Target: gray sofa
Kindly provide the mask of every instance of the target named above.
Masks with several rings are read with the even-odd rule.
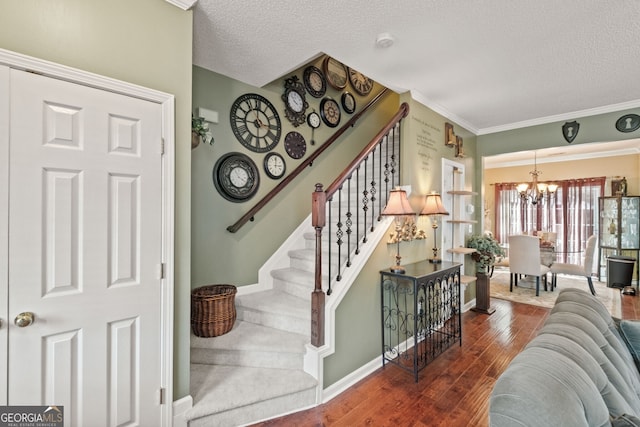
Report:
[[[579,289],[566,289],[560,292],[555,305],[540,332],[510,364],[497,381],[491,393],[489,419],[491,426],[533,426],[537,427],[584,426],[640,426],[640,377],[637,365],[640,336],[640,322],[614,320],[602,303],[586,291]]]

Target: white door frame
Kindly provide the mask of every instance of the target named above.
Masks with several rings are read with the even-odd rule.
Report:
[[[162,421],[164,426],[170,426],[172,422],[173,380],[173,342],[174,326],[173,322],[174,300],[174,219],[175,169],[174,165],[175,151],[175,99],[173,95],[72,68],[5,50],[0,48],[0,64],[16,69],[33,72],[49,77],[133,97],[160,104],[162,109],[162,134],[164,142],[164,153],[162,161],[162,262],[164,266],[164,276],[162,281],[161,334],[161,383],[164,391],[162,410]],[[0,209],[0,295],[7,295],[8,289],[7,276],[7,266],[8,218]],[[0,153],[0,200],[8,201],[8,163],[8,153]],[[7,343],[7,338],[8,304],[0,307],[0,342]],[[6,385],[7,362],[6,357],[0,355],[0,381]],[[0,140],[6,139],[6,144],[0,144],[0,148],[8,147],[9,129],[0,128]],[[7,405],[7,390],[0,390],[0,405]],[[8,101],[0,100],[0,115],[8,109]]]

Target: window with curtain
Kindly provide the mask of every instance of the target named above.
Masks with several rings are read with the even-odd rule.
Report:
[[[495,183],[495,238],[503,244],[507,244],[509,235],[520,234],[534,234],[538,231],[553,232],[557,234],[556,247],[557,257],[559,262],[580,263],[588,237],[598,232],[598,198],[604,195],[605,177],[588,178],[554,181],[559,186],[555,194],[547,195],[537,204],[533,204],[530,199],[523,200],[516,189],[516,183]]]

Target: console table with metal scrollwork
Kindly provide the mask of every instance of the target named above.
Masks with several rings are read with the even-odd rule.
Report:
[[[413,373],[417,383],[419,371],[456,342],[462,344],[461,325],[460,264],[451,262],[433,263],[424,261],[404,266],[405,274],[394,273],[387,269],[380,272],[381,280],[382,355],[382,363],[392,363],[403,369]]]

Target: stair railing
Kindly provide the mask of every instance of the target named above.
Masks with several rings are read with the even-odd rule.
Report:
[[[357,122],[363,114],[369,110],[373,106],[389,91],[385,88],[373,98],[358,112],[354,115],[316,150],[287,176],[283,179],[245,214],[237,221],[233,224],[227,227],[227,230],[232,233],[236,232],[245,224],[249,221],[253,221],[255,214],[261,210],[265,205],[277,195],[292,181],[309,166],[311,166],[315,160],[345,132]]]
[[[389,191],[400,183],[400,123],[409,113],[409,104],[403,103],[396,114],[374,137],[349,165],[325,190],[321,183],[316,184],[312,197],[312,225],[315,230],[315,286],[312,294],[311,315],[311,344],[317,347],[324,345],[324,332],[325,294],[323,290],[323,266],[327,267],[327,295],[331,295],[333,281],[340,281],[345,268],[351,267],[351,256],[360,253],[360,245],[367,242],[369,232],[373,231],[387,202]],[[327,241],[327,262],[323,264],[323,231],[326,226],[327,230],[324,234]],[[336,205],[333,205],[333,198],[337,198]]]

